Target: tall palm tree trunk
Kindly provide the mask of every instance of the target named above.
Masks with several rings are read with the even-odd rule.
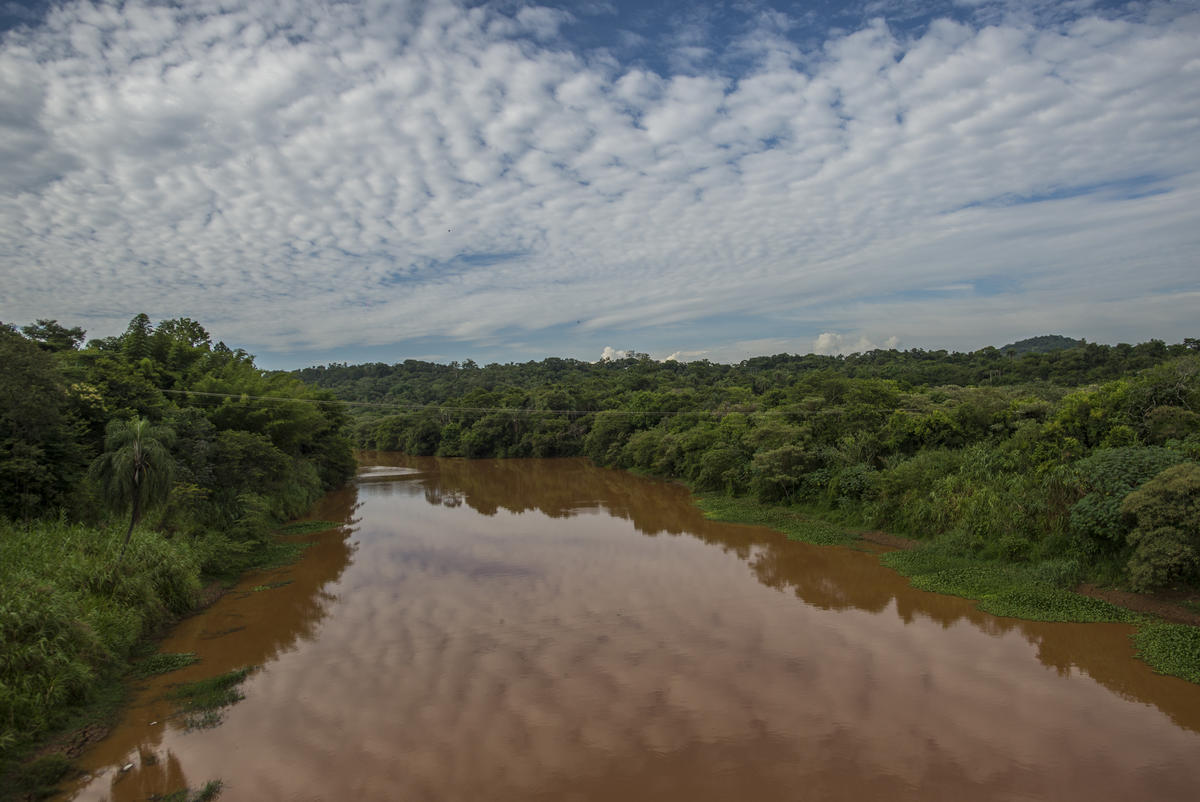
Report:
[[[114,566],[114,578],[123,558],[131,538],[133,530],[140,518],[141,510],[141,500],[140,487],[141,470],[134,473],[134,484],[135,490],[132,497],[132,510],[130,522],[122,547],[117,560]]]

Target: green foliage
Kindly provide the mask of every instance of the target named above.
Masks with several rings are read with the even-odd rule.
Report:
[[[7,779],[12,787],[8,789],[0,789],[0,798],[8,798],[4,791],[12,792],[15,798],[30,799],[46,799],[56,793],[58,784],[67,778],[72,768],[71,762],[64,754],[52,753],[37,758],[17,768]]]
[[[978,600],[980,609],[995,615],[1043,621],[1132,621],[1135,617],[1128,611],[1106,602],[1077,594],[1062,587],[1063,580],[1072,581],[1071,571],[1063,572],[1061,566],[1048,566],[1038,570],[1000,563],[982,562],[950,553],[936,547],[923,547],[889,553],[882,557],[882,562],[910,579],[912,585],[920,589]]]
[[[0,755],[61,724],[72,710],[92,700],[99,682],[119,669],[140,639],[162,622],[190,610],[199,587],[197,559],[187,543],[169,541],[142,528],[136,529],[122,570],[111,583],[108,578],[122,539],[120,525],[99,530],[62,521],[42,521],[23,526],[0,521]]]
[[[112,510],[118,513],[129,507],[132,511],[129,526],[123,546],[117,560],[118,565],[123,557],[134,527],[139,521],[144,510],[165,499],[170,491],[175,464],[167,448],[175,435],[169,429],[152,425],[143,418],[128,421],[112,420],[106,430],[105,450],[92,464],[89,474],[99,485],[103,502]]]
[[[1030,566],[1064,561],[1077,563],[1092,581],[1128,583],[1127,522],[1119,513],[1122,497],[1170,463],[1200,455],[1200,358],[1188,343],[1105,346],[1051,336],[1013,344],[1012,354],[989,347],[973,353],[877,351],[845,357],[775,355],[752,358],[736,365],[659,363],[637,357],[594,364],[557,359],[511,365],[435,365],[411,360],[395,365],[331,365],[295,374],[344,398],[421,406],[385,416],[366,408],[356,429],[363,445],[453,456],[585,455],[602,464],[686,481],[698,490],[750,495],[765,504],[794,504],[832,517],[940,542],[958,556]]]
[[[341,525],[337,522],[322,520],[302,520],[289,523],[277,529],[280,534],[287,535],[296,535],[307,534],[334,529]]]
[[[355,470],[345,415],[329,393],[311,389],[288,375],[261,372],[247,353],[213,342],[202,326],[186,318],[152,325],[145,315],[137,315],[123,335],[78,346],[84,332],[44,319],[22,330],[0,323],[0,501],[0,763],[96,700],[125,667],[133,649],[151,629],[193,608],[202,568],[215,574],[295,556],[305,545],[276,542],[271,534],[281,521],[304,512],[323,489],[337,485]],[[123,526],[105,515],[129,514]]]
[[[822,545],[845,545],[853,542],[854,536],[843,529],[827,522],[802,514],[791,508],[765,505],[746,499],[714,494],[699,494],[696,500],[707,518],[722,521],[768,527],[784,533],[789,539]]]
[[[1120,552],[1124,546],[1129,530],[1129,520],[1121,515],[1122,500],[1132,491],[1167,467],[1182,461],[1182,455],[1175,451],[1159,447],[1132,447],[1100,450],[1075,464],[1078,485],[1084,494],[1070,510],[1070,523],[1073,533],[1080,538],[1085,548],[1099,552]]]
[[[0,437],[0,515],[27,518],[66,504],[84,468],[83,450],[79,442],[78,421],[73,418],[65,380],[51,353],[0,324]]]
[[[195,653],[189,652],[187,653],[156,653],[138,662],[134,669],[136,676],[147,677],[167,673],[178,670],[198,662]]]
[[[1147,662],[1158,673],[1179,677],[1200,684],[1200,628],[1181,624],[1155,622],[1142,625],[1132,637],[1138,656]]]
[[[245,698],[239,687],[258,666],[246,666],[217,676],[177,686],[171,690],[168,696],[176,705],[178,714],[182,715],[187,729],[202,729],[214,727],[221,722],[223,709]]]
[[[1125,497],[1120,509],[1123,516],[1135,519],[1136,523],[1129,532],[1128,539],[1133,551],[1129,561],[1129,570],[1132,587],[1141,590],[1162,587],[1175,582],[1194,582],[1200,578],[1200,463],[1182,463],[1166,469]]]
[[[1044,353],[1075,348],[1085,345],[1085,341],[1070,338],[1060,335],[1043,335],[1035,337],[1024,339],[997,349],[1003,354],[1013,356],[1022,356],[1029,353]]]

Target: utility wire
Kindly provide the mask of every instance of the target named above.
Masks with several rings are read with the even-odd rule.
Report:
[[[320,404],[337,404],[352,406],[414,411],[462,412],[522,414],[573,415],[598,414],[633,416],[640,415],[655,415],[666,416],[691,414],[719,416],[725,414],[709,410],[643,410],[639,411],[623,410],[580,410],[576,409],[562,410],[501,407],[475,407],[351,401],[340,399],[320,399],[262,396],[257,395],[184,390],[164,389],[160,392],[181,395],[190,395],[206,397]]]

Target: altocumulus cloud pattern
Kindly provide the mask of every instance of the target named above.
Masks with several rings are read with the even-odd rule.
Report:
[[[329,353],[456,358],[598,357],[603,346],[723,360],[779,351],[844,351],[891,345],[974,347],[1052,330],[1109,341],[1193,336],[1200,286],[1200,12],[1195,4],[1013,3],[797,4],[341,2],[64,3],[10,21],[0,45],[0,319],[17,323],[51,315],[100,335],[118,332],[134,312],[196,318],[229,342],[250,345],[267,365],[296,366]]]

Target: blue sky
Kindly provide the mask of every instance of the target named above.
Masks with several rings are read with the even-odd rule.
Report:
[[[596,359],[607,349],[636,349],[660,358],[736,361],[756,354],[853,351],[886,346],[969,349],[1051,332],[1108,342],[1195,337],[1200,283],[1200,8],[1197,2],[720,2],[427,3],[212,0],[32,5],[0,2],[0,320],[20,324],[50,316],[99,336],[120,332],[133,314],[197,318],[217,337],[255,353],[265,367],[295,367],[330,361]]]

